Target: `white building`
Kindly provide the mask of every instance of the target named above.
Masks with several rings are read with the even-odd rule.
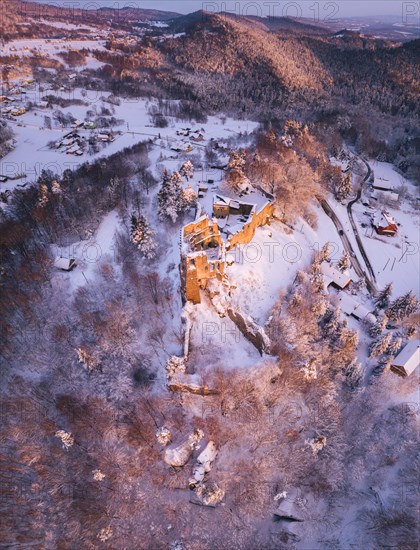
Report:
[[[341,272],[332,266],[327,262],[323,261],[321,264],[320,269],[322,274],[323,274],[326,287],[332,284],[342,290],[348,286],[352,281],[351,277],[347,274]]]
[[[409,375],[416,370],[420,363],[420,339],[416,339],[408,342],[408,343],[396,357],[393,361],[391,368],[395,373],[405,377]]]
[[[359,320],[367,320],[373,323],[377,320],[372,313],[367,307],[360,303],[347,293],[339,293],[339,302],[341,310],[348,316],[352,316]]]
[[[395,189],[395,185],[391,182],[388,180],[381,180],[375,179],[375,181],[372,185],[374,189],[381,191],[394,191]]]

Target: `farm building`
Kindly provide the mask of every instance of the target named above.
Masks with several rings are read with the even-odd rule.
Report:
[[[396,357],[393,361],[391,366],[391,370],[397,374],[404,377],[408,376],[413,372],[414,372],[419,365],[420,361],[420,340],[416,339],[409,342]]]
[[[380,212],[375,212],[372,219],[372,224],[378,234],[391,236],[397,234],[398,228],[396,222],[388,212],[384,210]]]
[[[394,191],[395,187],[393,183],[387,180],[375,180],[373,184],[372,185],[373,188],[380,191]]]
[[[347,274],[341,272],[332,266],[327,262],[323,261],[321,264],[320,268],[323,275],[326,287],[332,285],[341,290],[347,287],[352,281],[351,277]]]

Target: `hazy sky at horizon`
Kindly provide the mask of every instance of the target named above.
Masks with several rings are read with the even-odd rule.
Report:
[[[316,18],[320,20],[354,16],[382,16],[391,15],[405,17],[409,16],[410,23],[420,22],[419,0],[299,0],[295,1],[291,0],[226,0],[222,1],[202,0],[35,0],[39,2],[71,8],[85,8],[93,9],[104,6],[117,8],[132,7],[170,11],[181,13],[190,13],[202,9],[212,12],[226,11],[244,15],[305,17]]]

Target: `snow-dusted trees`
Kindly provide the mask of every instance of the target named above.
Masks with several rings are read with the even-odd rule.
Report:
[[[394,321],[399,321],[409,316],[413,313],[416,312],[419,306],[419,302],[416,297],[410,290],[409,292],[393,301],[390,306],[386,311],[388,318]]]
[[[249,182],[244,172],[246,160],[246,155],[245,150],[241,149],[238,151],[232,150],[229,152],[228,173],[227,180],[229,184],[236,190],[242,190],[248,186]]]
[[[324,317],[323,322],[323,334],[333,340],[338,340],[341,335],[341,328],[340,311],[339,307],[334,309],[331,309],[327,311]]]
[[[376,357],[383,354],[387,353],[391,342],[392,336],[391,332],[380,337],[371,344],[369,351],[369,357]]]
[[[90,351],[87,347],[81,346],[76,350],[79,362],[83,364],[89,372],[97,369],[100,365],[100,357],[98,352],[94,352]]]
[[[387,352],[390,355],[396,356],[400,350],[402,346],[402,339],[399,335],[394,335],[388,347]]]
[[[317,259],[319,263],[320,263],[324,261],[330,261],[331,249],[330,243],[328,242],[327,241],[320,251]]]
[[[192,206],[196,200],[196,194],[190,186],[185,191],[182,186],[182,179],[179,172],[175,172],[171,175],[165,168],[163,175],[163,179],[161,188],[158,194],[158,211],[159,217],[163,219],[168,218],[173,222],[176,221],[180,214]]]
[[[370,336],[374,338],[378,338],[384,331],[386,327],[388,320],[388,319],[385,314],[383,316],[378,318],[375,324],[372,325],[369,331]]]
[[[379,294],[376,300],[376,307],[380,309],[384,309],[388,307],[390,302],[390,297],[392,293],[393,288],[392,283],[388,283],[384,288]]]
[[[44,207],[48,204],[49,200],[48,193],[48,188],[46,184],[42,183],[41,183],[39,187],[39,192],[38,205],[43,208]]]
[[[349,172],[346,176],[342,177],[341,178],[338,184],[336,191],[336,196],[338,200],[342,200],[346,198],[351,194],[352,190],[352,176]]]
[[[147,259],[153,259],[156,255],[156,243],[154,237],[154,233],[151,229],[149,224],[144,216],[140,215],[137,216],[133,213],[131,217],[130,238],[131,242],[136,246],[143,256]]]
[[[337,264],[337,268],[342,272],[343,272],[350,268],[351,263],[350,261],[350,257],[347,251],[344,251],[343,254],[339,260]]]
[[[187,209],[194,206],[196,203],[197,199],[197,195],[193,188],[189,185],[186,189],[183,190],[183,196],[184,204],[183,209]]]
[[[187,159],[182,165],[179,170],[180,175],[185,178],[187,182],[194,176],[194,167],[191,161]]]
[[[348,388],[353,391],[358,389],[361,385],[363,377],[363,370],[361,365],[359,361],[354,360],[344,369],[343,373],[345,377],[345,383]]]
[[[177,219],[179,214],[182,209],[182,191],[181,178],[178,172],[175,173],[171,176],[169,172],[165,169],[161,188],[158,194],[158,213],[160,218],[170,218],[174,223]]]

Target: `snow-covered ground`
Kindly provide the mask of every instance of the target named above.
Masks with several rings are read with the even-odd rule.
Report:
[[[3,45],[1,55],[33,56],[33,51],[49,57],[56,57],[61,52],[67,52],[71,50],[80,50],[84,49],[97,50],[105,50],[105,41],[88,39],[84,40],[58,39],[50,38],[52,39],[27,39],[13,40]]]
[[[95,270],[100,263],[108,260],[112,263],[115,256],[114,240],[115,234],[120,226],[121,221],[116,211],[111,211],[102,219],[95,233],[87,240],[76,242],[66,246],[52,245],[52,254],[56,257],[63,257],[76,259],[76,266],[70,273],[57,271],[56,276],[56,280],[66,283],[65,287],[71,295],[78,287],[83,286],[93,280],[95,276]]]
[[[375,183],[386,182],[391,184],[396,191],[404,187],[412,199],[408,200],[403,194],[400,200],[400,205],[393,206],[380,204],[380,199],[376,207],[379,211],[383,208],[388,211],[398,224],[398,233],[391,237],[378,235],[370,225],[370,217],[366,213],[370,211],[360,203],[354,206],[355,217],[365,248],[374,270],[379,286],[382,287],[392,281],[394,291],[392,296],[396,297],[411,290],[420,298],[420,221],[418,207],[418,199],[416,207],[416,199],[418,195],[418,189],[410,182],[396,172],[391,164],[377,161],[369,161],[375,176]],[[363,228],[362,223],[368,226]]]
[[[383,185],[400,194],[400,200],[394,204],[388,200],[386,204],[381,201],[381,191],[375,191],[379,197],[376,201],[371,190],[370,184],[365,183],[363,188],[362,199],[353,206],[354,216],[363,245],[373,268],[379,289],[383,288],[389,282],[393,282],[393,297],[399,296],[411,290],[420,297],[420,221],[418,211],[418,188],[395,170],[392,164],[368,159],[369,164],[374,174],[374,184],[378,186]],[[391,237],[378,235],[371,224],[372,213],[376,210],[387,210],[398,224],[398,233]],[[365,266],[364,260],[357,245],[345,206],[331,195],[329,201],[342,224],[356,254],[361,264]],[[331,159],[332,163],[344,169],[348,166],[348,159],[341,161]],[[363,205],[366,201],[370,202],[371,207]],[[354,155],[349,153],[350,158]]]
[[[179,121],[169,117],[169,127],[161,129],[153,126],[148,112],[151,102],[145,99],[120,99],[120,105],[111,105],[102,99],[108,97],[109,93],[76,89],[68,93],[46,92],[42,95],[50,93],[69,99],[82,100],[89,105],[74,105],[61,109],[65,113],[71,113],[74,118],[82,120],[90,118],[87,112],[93,110],[99,116],[102,108],[115,109],[113,115],[120,123],[112,127],[116,139],[98,152],[92,155],[87,152],[81,156],[77,157],[48,148],[47,144],[52,141],[58,141],[61,137],[70,132],[71,128],[61,128],[54,125],[51,130],[44,128],[44,116],[52,117],[53,109],[38,108],[26,113],[10,124],[14,132],[17,143],[16,148],[0,160],[0,174],[11,176],[24,173],[28,176],[25,180],[13,180],[0,185],[2,190],[15,188],[19,184],[35,181],[43,169],[49,169],[61,175],[66,168],[75,168],[84,162],[111,155],[135,144],[149,139],[153,140],[164,156],[179,157],[171,148],[178,142],[191,143],[193,149],[192,154],[202,154],[205,146],[211,138],[218,139],[227,139],[241,132],[251,132],[259,125],[255,122],[234,120],[228,117],[223,125],[219,117],[209,117],[206,123],[193,124]],[[176,135],[177,131],[188,126],[201,130],[205,139],[201,142],[192,142],[189,138]],[[93,134],[91,130],[77,129],[78,134],[86,138]],[[30,91],[27,98],[32,99]],[[32,98],[39,101],[40,97]]]

